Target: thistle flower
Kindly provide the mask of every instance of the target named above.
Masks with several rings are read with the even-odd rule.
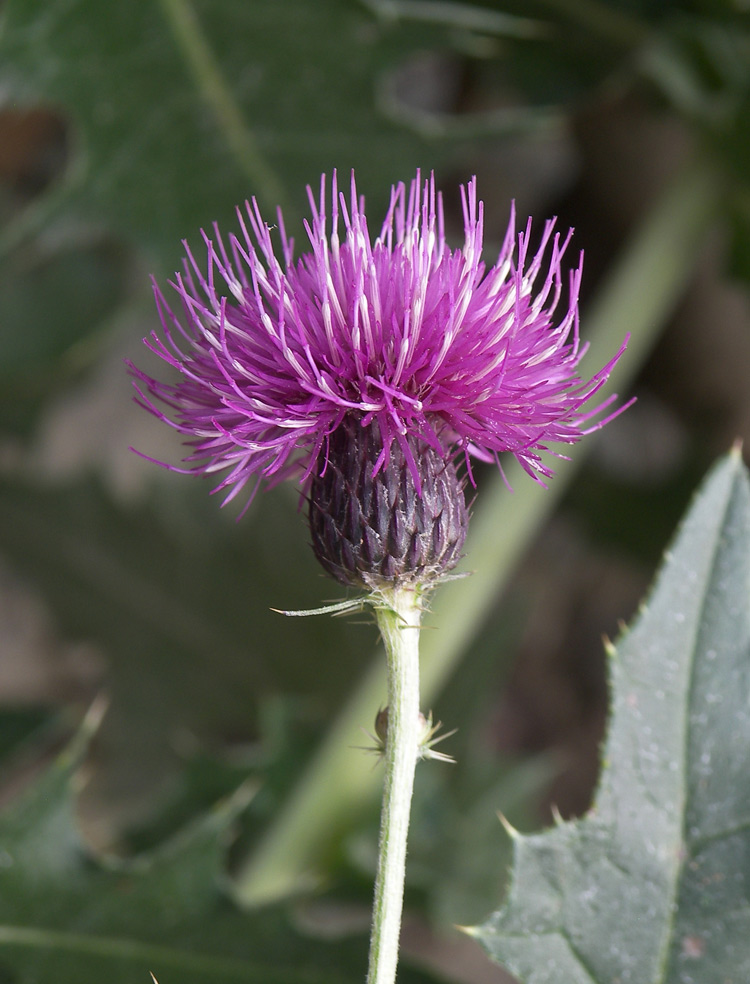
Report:
[[[616,397],[584,409],[605,382],[626,344],[591,379],[581,380],[576,371],[585,349],[578,335],[578,302],[582,257],[563,283],[563,260],[572,232],[562,238],[547,221],[536,253],[530,254],[531,222],[517,235],[513,211],[497,262],[488,270],[482,260],[483,210],[473,178],[462,191],[465,238],[462,249],[449,249],[444,233],[442,200],[432,177],[423,182],[418,172],[410,187],[395,185],[379,236],[372,241],[353,175],[348,200],[333,174],[329,232],[325,175],[317,201],[308,187],[312,218],[305,226],[311,249],[297,260],[278,211],[281,261],[255,199],[238,212],[240,236],[203,235],[207,256],[205,273],[188,246],[183,273],[171,284],[180,300],[181,316],[175,313],[156,283],[154,289],[163,331],[145,340],[148,347],[181,374],[177,382],[160,382],[131,365],[140,404],[186,436],[190,452],[179,470],[200,474],[224,473],[218,485],[230,501],[250,483],[249,502],[261,482],[271,485],[295,475],[311,498],[311,526],[315,550],[329,572],[348,584],[429,575],[453,566],[461,553],[467,515],[455,464],[463,460],[471,479],[471,459],[499,462],[500,452],[511,452],[533,479],[542,483],[553,474],[541,453],[562,454],[554,446],[572,444],[613,417],[602,415]],[[386,517],[400,501],[412,515],[405,531]],[[363,496],[376,506],[377,517],[361,505]],[[566,286],[565,310],[555,316]],[[440,485],[439,502],[429,498]],[[384,481],[385,492],[370,486]],[[352,467],[359,477],[348,482]]]

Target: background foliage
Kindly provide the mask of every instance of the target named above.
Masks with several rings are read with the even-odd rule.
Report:
[[[236,204],[255,194],[268,215],[281,203],[301,245],[306,183],[355,166],[372,215],[382,211],[391,182],[434,167],[443,190],[453,239],[459,234],[457,185],[475,172],[487,206],[488,254],[504,232],[510,198],[539,221],[557,212],[586,252],[584,329],[600,364],[628,330],[634,337],[615,387],[639,394],[637,407],[611,426],[584,468],[579,455],[544,494],[511,473],[512,497],[494,474],[481,472],[466,566],[477,573],[438,594],[425,644],[425,705],[458,733],[451,743],[459,768],[424,767],[410,855],[408,952],[453,980],[497,980],[500,972],[447,927],[481,921],[501,901],[510,854],[495,812],[530,830],[547,823],[552,803],[567,817],[587,809],[596,777],[607,695],[600,636],[631,615],[699,475],[750,425],[747,279],[750,274],[750,30],[740,0],[567,0],[470,4],[415,0],[140,0],[116,6],[96,0],[5,0],[0,37],[0,695],[0,744],[7,806],[0,862],[6,886],[0,923],[0,981],[64,980],[61,953],[71,980],[168,980],[360,978],[373,858],[378,772],[354,748],[382,698],[373,627],[342,620],[284,620],[269,609],[315,607],[336,593],[317,573],[293,488],[260,498],[239,525],[208,496],[209,487],[161,472],[127,452],[128,445],[177,462],[177,444],[131,406],[122,358],[149,365],[138,340],[155,324],[147,274],[167,278],[180,262],[180,243],[216,220],[230,228]],[[59,753],[96,693],[109,696],[109,709],[85,755],[87,782],[72,804],[69,780],[82,744],[36,779],[42,763]],[[71,940],[124,935],[131,944],[84,954]]]

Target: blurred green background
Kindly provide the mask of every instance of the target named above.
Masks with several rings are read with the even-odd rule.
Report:
[[[312,883],[351,905],[367,902],[373,858],[379,771],[354,748],[382,697],[374,626],[351,619],[285,619],[270,609],[313,608],[341,595],[315,566],[295,488],[260,495],[242,520],[209,495],[210,483],[181,478],[140,460],[128,447],[176,463],[181,454],[176,435],[133,405],[123,359],[155,366],[140,340],[156,325],[148,274],[165,281],[181,262],[183,238],[197,244],[201,227],[234,228],[234,207],[254,194],[270,220],[278,203],[304,250],[305,184],[354,167],[376,229],[392,183],[434,168],[444,195],[450,239],[461,243],[459,184],[475,173],[486,208],[486,258],[494,261],[514,198],[521,223],[555,215],[585,253],[583,329],[599,366],[633,333],[613,384],[623,398],[636,393],[638,404],[579,449],[545,493],[511,470],[513,495],[492,470],[479,468],[473,532],[462,568],[475,574],[439,592],[425,638],[425,708],[459,733],[444,746],[460,760],[457,767],[426,766],[420,780],[411,853],[409,905],[433,928],[480,919],[500,898],[505,860],[496,810],[527,826],[546,822],[553,804],[566,816],[587,808],[607,709],[602,637],[632,615],[695,484],[715,457],[750,432],[750,11],[745,0],[557,0],[466,4],[435,0],[169,0],[7,0],[0,9],[0,745],[4,775],[0,793],[9,801],[64,739],[96,694],[107,693],[110,707],[88,757],[87,782],[78,802],[80,826],[93,850],[123,852],[150,846],[250,776],[260,789],[243,816],[232,865],[243,899],[257,902]],[[461,952],[456,979],[481,979],[483,971]],[[411,946],[438,952],[415,928]]]

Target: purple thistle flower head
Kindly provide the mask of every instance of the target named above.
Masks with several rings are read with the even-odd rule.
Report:
[[[563,260],[571,233],[562,238],[547,221],[537,251],[530,254],[531,223],[517,235],[513,212],[497,262],[489,270],[482,260],[483,206],[477,199],[475,178],[462,191],[465,240],[462,249],[449,249],[444,234],[442,201],[432,178],[394,186],[383,225],[373,241],[352,174],[350,194],[339,193],[334,172],[329,223],[324,175],[318,200],[308,188],[313,219],[305,225],[311,248],[296,261],[279,211],[280,259],[255,199],[238,212],[241,235],[203,237],[208,258],[203,268],[188,247],[183,271],[172,284],[180,303],[176,313],[156,283],[154,289],[163,331],[145,340],[148,347],[181,374],[176,382],[161,382],[131,365],[140,404],[186,436],[190,451],[181,470],[200,474],[223,473],[217,489],[227,490],[226,502],[252,483],[249,500],[261,481],[272,484],[296,474],[307,491],[325,472],[340,428],[369,435],[366,454],[370,479],[394,466],[405,467],[418,497],[425,491],[420,463],[424,453],[447,465],[463,454],[470,476],[470,458],[496,462],[500,452],[511,452],[531,476],[541,483],[553,473],[541,456],[603,425],[614,414],[601,418],[614,396],[587,410],[583,407],[604,384],[626,344],[589,381],[580,379],[576,369],[585,349],[578,339],[578,310],[581,258],[568,276],[565,310],[556,314],[564,289]]]

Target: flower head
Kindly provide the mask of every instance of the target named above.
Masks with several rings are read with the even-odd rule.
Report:
[[[513,213],[497,262],[488,269],[482,260],[483,206],[477,199],[475,178],[462,191],[465,238],[462,249],[450,249],[444,236],[442,200],[432,177],[394,186],[383,225],[373,241],[352,174],[350,194],[339,193],[334,172],[329,223],[324,175],[318,200],[308,188],[313,219],[305,225],[311,248],[296,261],[279,211],[280,259],[255,199],[238,212],[241,235],[203,235],[207,256],[204,268],[188,247],[183,271],[172,284],[180,303],[176,314],[158,286],[153,287],[164,333],[153,332],[146,345],[181,374],[176,382],[161,382],[132,366],[140,403],[184,435],[190,448],[183,470],[200,474],[224,473],[218,485],[230,500],[251,483],[251,496],[261,481],[271,484],[297,474],[305,488],[325,469],[332,437],[343,424],[378,429],[380,449],[372,464],[373,476],[387,467],[394,452],[405,462],[421,495],[418,447],[424,446],[447,463],[462,453],[470,469],[470,457],[495,462],[500,452],[511,452],[531,476],[541,482],[552,473],[541,454],[568,445],[607,421],[601,417],[614,396],[590,410],[584,407],[607,379],[625,344],[591,379],[581,380],[576,369],[585,349],[577,335],[581,259],[564,280],[563,259],[572,233],[561,237],[547,221],[536,253],[530,254],[531,223],[517,235]],[[555,314],[565,293],[564,311]]]

